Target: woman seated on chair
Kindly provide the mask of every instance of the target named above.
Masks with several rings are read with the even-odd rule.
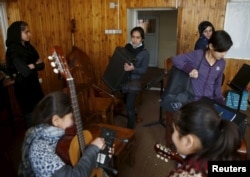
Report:
[[[190,103],[183,106],[176,114],[174,118],[172,140],[176,147],[178,153],[186,156],[182,165],[178,167],[174,170],[168,175],[169,177],[178,176],[202,176],[204,177],[208,175],[208,161],[229,160],[235,160],[239,159],[238,153],[237,151],[241,144],[240,134],[237,125],[234,123],[220,118],[217,112],[211,105],[197,101]]]
[[[70,127],[74,124],[73,113],[73,109],[71,106],[71,101],[70,97],[66,94],[58,91],[59,92],[54,92],[47,95],[41,100],[35,108],[33,115],[35,126],[34,126],[27,130],[22,147],[22,155],[21,162],[19,166],[19,172],[18,176],[23,177],[33,177],[37,176],[56,177],[64,177],[68,176],[73,177],[89,177],[92,171],[96,166],[96,161],[98,153],[102,149],[106,146],[105,139],[100,137],[98,137],[91,142],[88,146],[76,165],[73,167],[65,163],[56,153],[56,147],[59,140],[65,133],[65,130]]]

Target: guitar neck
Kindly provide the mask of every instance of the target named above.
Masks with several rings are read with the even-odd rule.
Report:
[[[71,79],[67,79],[67,81],[69,86],[71,99],[73,111],[74,119],[75,117],[75,122],[77,130],[77,134],[80,147],[81,153],[82,154],[84,153],[85,145],[85,137],[84,137],[82,124],[81,117],[78,104],[78,100],[77,98],[75,86],[73,78],[69,78]]]
[[[159,158],[166,161],[167,162],[169,160],[174,160],[182,164],[184,160],[185,159],[176,152],[172,152],[172,150],[171,149],[166,147],[163,145],[159,144],[155,144],[154,148],[157,154],[158,157],[159,155]]]

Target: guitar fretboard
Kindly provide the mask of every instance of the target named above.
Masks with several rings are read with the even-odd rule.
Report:
[[[77,129],[77,131],[78,139],[82,155],[84,153],[85,141],[84,143],[85,138],[84,137],[82,124],[81,117],[79,109],[77,95],[76,96],[76,91],[74,81],[74,79],[72,78],[68,79],[67,80],[70,91],[72,105],[74,117],[75,117],[75,122]]]

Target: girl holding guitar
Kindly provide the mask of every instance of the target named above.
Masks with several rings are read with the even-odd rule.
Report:
[[[26,177],[41,176],[52,177],[62,177],[66,176],[77,177],[89,177],[96,166],[96,161],[98,153],[100,150],[105,148],[105,142],[104,138],[99,137],[93,140],[86,149],[77,163],[74,167],[65,164],[65,163],[56,153],[56,148],[58,141],[65,133],[65,129],[73,125],[73,109],[72,109],[70,97],[66,94],[62,92],[53,92],[44,97],[35,108],[33,115],[35,119],[34,126],[27,130],[23,144],[22,149],[22,155],[21,162],[19,168],[19,176]]]
[[[178,176],[200,176],[204,177],[208,175],[208,161],[213,160],[213,161],[224,160],[234,160],[239,159],[238,153],[237,151],[241,144],[241,140],[237,125],[234,123],[220,118],[218,114],[214,108],[210,105],[197,101],[185,105],[177,112],[175,117],[173,126],[174,130],[172,137],[173,142],[175,145],[178,153],[186,156],[186,158],[182,161],[182,165],[178,167],[174,170],[168,175],[169,177]]]

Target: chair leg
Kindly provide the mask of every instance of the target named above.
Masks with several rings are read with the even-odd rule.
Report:
[[[165,118],[166,130],[166,146],[170,148],[171,150],[175,150],[174,144],[173,144],[172,140],[173,124],[172,126],[173,122],[173,113],[168,111],[165,112],[166,120]]]
[[[114,123],[114,114],[113,116],[114,112],[114,106],[112,103],[107,110],[103,112],[102,112],[101,116],[102,118],[102,122],[105,123],[109,123],[113,125]]]
[[[238,148],[238,152],[241,160],[247,160],[247,144],[245,139],[244,137],[241,141],[241,146],[239,150]]]

